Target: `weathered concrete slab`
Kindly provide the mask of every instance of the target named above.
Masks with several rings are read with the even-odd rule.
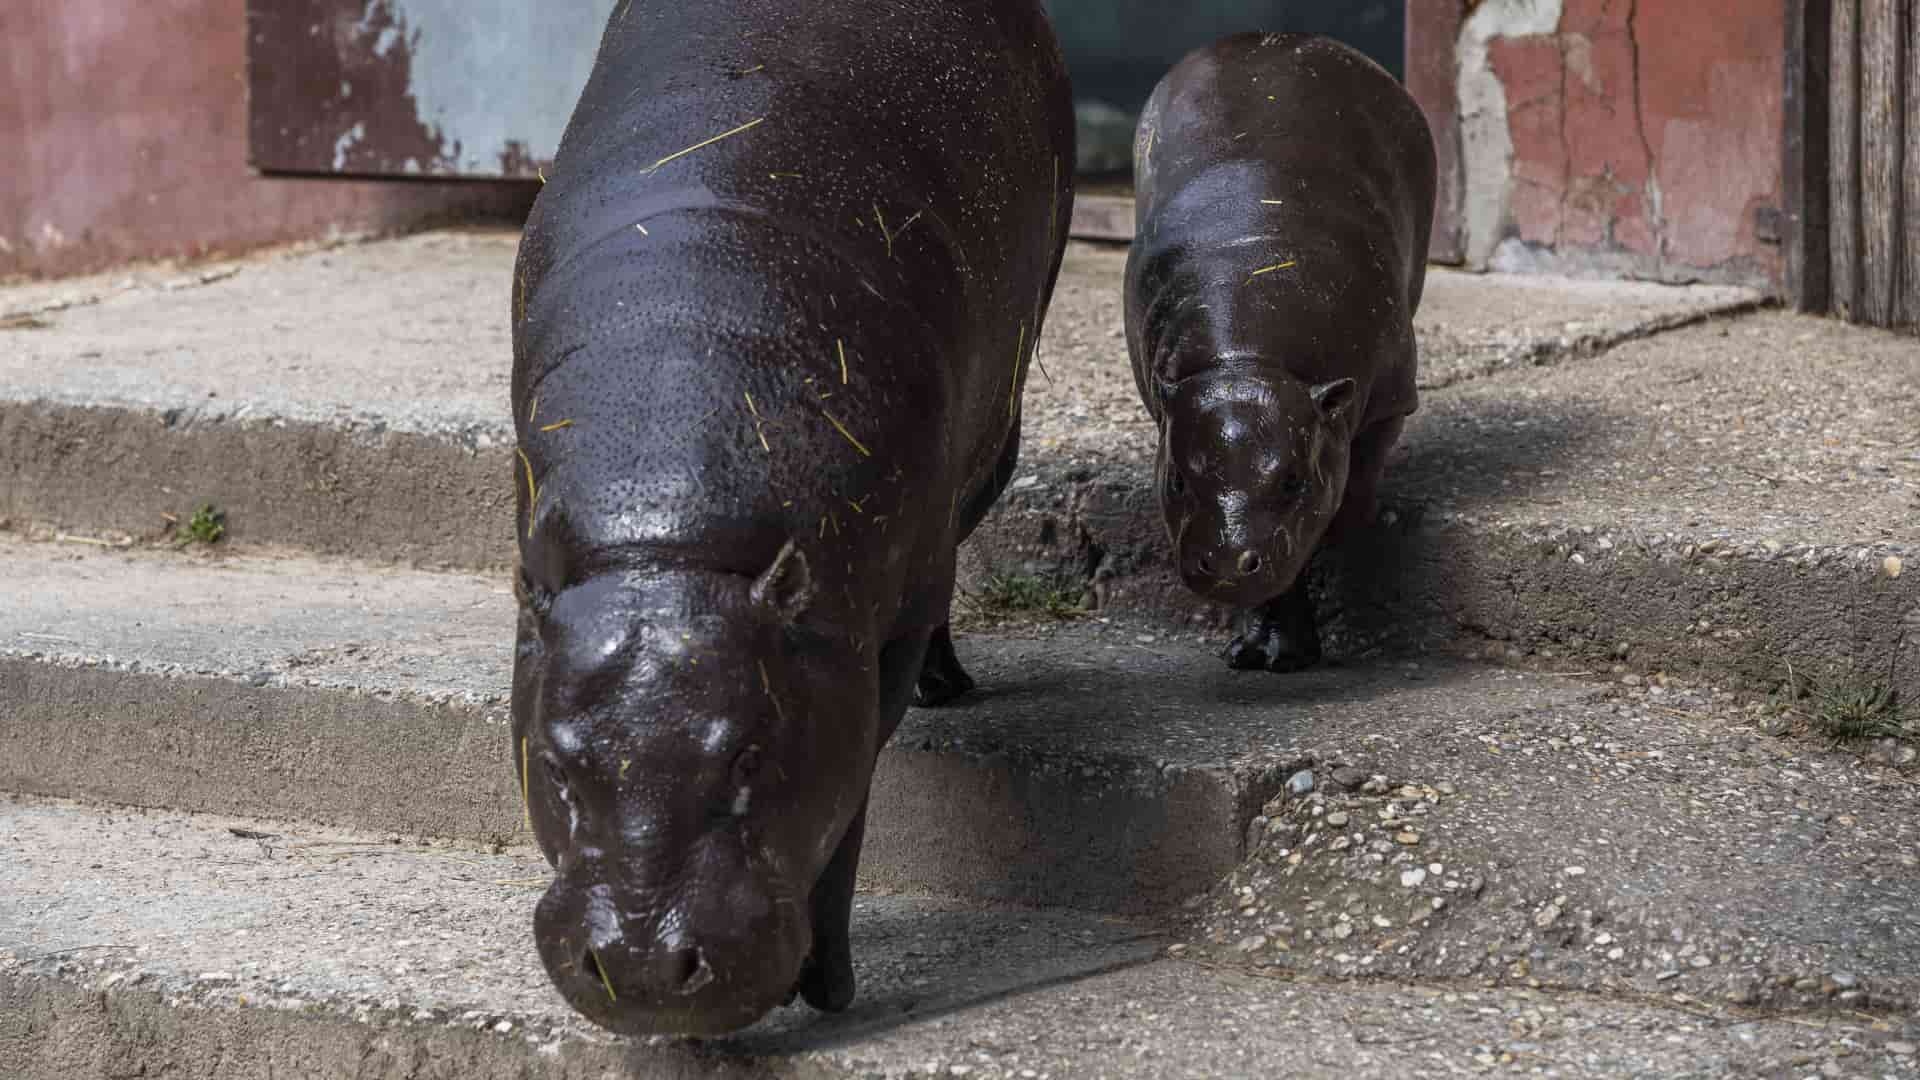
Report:
[[[24,751],[0,757],[0,789],[198,811],[251,813],[501,844],[523,834],[506,712],[513,600],[496,579],[328,563],[293,557],[257,561],[0,541],[0,592],[13,600],[0,615],[0,741]],[[1256,751],[1312,725],[1331,699],[1350,715],[1388,727],[1409,712],[1491,717],[1587,694],[1581,686],[1492,670],[1452,668],[1444,680],[1406,687],[1395,671],[1330,672],[1301,681],[1231,678],[1192,644],[1142,645],[1137,627],[1091,623],[1065,634],[963,638],[961,650],[983,689],[949,710],[913,712],[881,760],[863,870],[874,885],[1096,909],[1162,910],[1202,890],[1241,860],[1246,824],[1283,781],[1290,763]]]
[[[507,315],[515,232],[440,231],[383,242],[325,248],[206,267],[0,290],[0,316],[19,315],[18,329],[0,329],[0,518],[92,534],[158,535],[198,505],[210,502],[228,511],[232,539],[408,563],[484,566],[511,562],[512,431],[506,413],[510,355]],[[1436,272],[1422,321],[1429,372],[1481,370],[1511,358],[1541,359],[1590,347],[1580,327],[1617,337],[1755,301],[1743,291],[1520,280]],[[1028,457],[1039,461],[1057,450],[1063,431],[1115,453],[1143,428],[1120,333],[1119,276],[1125,249],[1074,244],[1040,352],[1056,383],[1038,379],[1029,399]]]
[[[849,1012],[832,1018],[789,1007],[740,1036],[703,1043],[615,1039],[590,1028],[549,991],[523,933],[546,867],[523,849],[499,854],[268,822],[84,810],[67,805],[6,798],[0,813],[0,1071],[23,1080],[96,1080],[138,1073],[251,1080],[297,1075],[559,1080],[614,1075],[848,1077],[1206,1077],[1230,1075],[1478,1075],[1508,1067],[1562,1076],[1911,1075],[1920,1028],[1912,1017],[1851,1012],[1762,1015],[1680,995],[1605,997],[1449,982],[1423,984],[1259,978],[1165,956],[1165,939],[1129,922],[895,897],[862,897],[854,914],[860,996]]]
[[[1732,671],[1763,687],[1786,677],[1785,666],[1870,677],[1920,699],[1920,575],[1920,452],[1911,417],[1920,412],[1920,349],[1908,337],[1771,312],[1679,330],[1622,346],[1594,362],[1528,369],[1427,392],[1389,472],[1385,528],[1354,550],[1329,559],[1324,610],[1350,653],[1465,636],[1524,653],[1580,657],[1602,669]],[[1024,567],[1090,580],[1103,604],[1211,624],[1225,613],[1200,611],[1170,573],[1151,475],[1152,426],[1098,428],[1096,396],[1028,435],[1043,445],[964,557],[974,574]],[[1056,373],[1056,394],[1075,382]]]

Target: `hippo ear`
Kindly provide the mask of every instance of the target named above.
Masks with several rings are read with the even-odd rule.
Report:
[[[770,566],[755,581],[751,589],[751,597],[755,603],[767,609],[785,622],[793,622],[805,611],[812,598],[813,585],[807,559],[791,538],[782,548]]]
[[[1353,378],[1343,378],[1315,386],[1311,389],[1310,394],[1323,421],[1332,422],[1341,418],[1354,399],[1358,387]]]

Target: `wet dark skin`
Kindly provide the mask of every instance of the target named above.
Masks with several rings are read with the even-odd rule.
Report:
[[[1328,39],[1296,34],[1247,34],[1223,39],[1188,56],[1163,79],[1143,113],[1136,142],[1137,236],[1127,266],[1125,304],[1128,343],[1137,386],[1161,433],[1156,468],[1163,511],[1183,582],[1197,595],[1243,610],[1240,629],[1224,651],[1231,668],[1285,672],[1310,667],[1322,656],[1306,573],[1315,552],[1370,523],[1387,458],[1416,402],[1413,320],[1421,296],[1436,184],[1434,149],[1423,114],[1397,81],[1362,55]]]
[[[534,912],[535,942],[555,986],[580,1013],[617,1032],[713,1035],[744,1027],[797,994],[819,1010],[843,1009],[855,995],[849,923],[873,761],[913,700],[936,705],[970,688],[947,631],[957,547],[993,503],[1015,467],[1022,388],[1065,243],[1074,153],[1070,89],[1039,0],[844,0],[782,4],[729,0],[674,4],[620,4],[523,238],[513,290],[519,620],[513,691],[513,753],[534,834],[557,874]]]

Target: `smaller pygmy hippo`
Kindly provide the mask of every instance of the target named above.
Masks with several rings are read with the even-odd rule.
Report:
[[[1421,298],[1436,184],[1435,154],[1426,119],[1402,86],[1365,56],[1330,39],[1304,34],[1242,34],[1188,55],[1159,84],[1142,114],[1135,145],[1138,224],[1126,271],[1125,318],[1136,384],[1160,431],[1157,471],[1162,508],[1184,583],[1209,600],[1249,609],[1225,656],[1233,668],[1292,671],[1316,664],[1321,650],[1304,572],[1319,546],[1370,520],[1388,453],[1417,404],[1412,319]]]

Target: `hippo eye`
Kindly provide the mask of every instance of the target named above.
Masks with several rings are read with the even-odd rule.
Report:
[[[1170,493],[1175,496],[1183,495],[1186,489],[1185,481],[1180,471],[1176,468],[1168,468],[1167,473],[1167,487]]]
[[[555,758],[549,755],[543,755],[541,759],[549,785],[564,802],[571,806],[573,797],[565,770]]]

